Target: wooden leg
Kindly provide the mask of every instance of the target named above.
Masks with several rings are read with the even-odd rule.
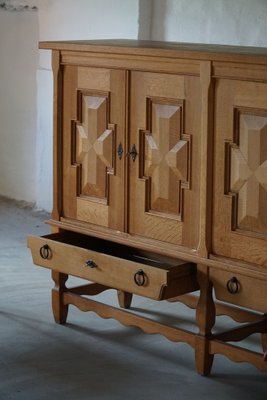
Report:
[[[196,353],[196,368],[198,373],[204,376],[208,376],[210,374],[213,362],[214,356],[213,354],[209,354],[209,339],[205,337],[198,335],[196,337],[195,355]]]
[[[68,305],[64,305],[63,300],[63,294],[66,289],[66,288],[65,284],[68,278],[68,275],[54,271],[52,271],[52,278],[54,281],[55,285],[53,289],[52,290],[52,307],[54,318],[56,323],[62,324],[66,323],[67,316],[68,312]]]
[[[118,297],[118,301],[121,308],[125,308],[126,309],[130,308],[133,295],[130,293],[123,291],[118,290],[117,293]]]
[[[196,321],[199,328],[199,332],[196,338],[196,347],[195,351],[196,357],[196,368],[198,372],[202,375],[208,375],[211,370],[214,356],[209,353],[209,338],[211,335],[211,331],[215,323],[216,314],[216,310],[212,295],[212,285],[209,281],[208,276],[208,267],[200,265],[198,267],[198,280],[200,287],[200,295],[197,307],[196,314]]]

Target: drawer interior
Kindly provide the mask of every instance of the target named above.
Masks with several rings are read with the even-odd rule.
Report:
[[[187,267],[196,268],[195,264],[186,262],[182,260],[176,259],[166,256],[158,255],[154,253],[141,250],[125,245],[77,233],[68,231],[52,234],[43,236],[43,237],[54,241],[71,245],[116,257],[153,267],[159,268],[167,271],[171,271],[173,267],[181,266],[180,272],[182,272],[183,266],[187,265]]]

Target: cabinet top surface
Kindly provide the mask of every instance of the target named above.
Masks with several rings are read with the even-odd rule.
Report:
[[[208,59],[225,59],[228,61],[235,61],[235,58],[239,59],[251,59],[256,57],[257,61],[263,61],[267,62],[267,48],[261,47],[255,47],[235,46],[210,44],[188,43],[166,42],[140,40],[118,39],[113,39],[111,40],[93,40],[63,41],[48,41],[39,43],[39,48],[43,49],[60,50],[64,51],[95,52],[119,54],[129,54],[174,57]]]

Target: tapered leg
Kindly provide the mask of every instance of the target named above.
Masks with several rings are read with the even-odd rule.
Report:
[[[195,349],[196,359],[196,368],[198,373],[204,376],[208,376],[210,374],[213,362],[214,356],[213,354],[209,354],[209,342],[208,338],[198,335],[196,337],[196,345]]]
[[[54,318],[56,323],[62,324],[66,323],[67,316],[68,312],[68,305],[64,305],[63,298],[63,294],[66,289],[66,288],[65,284],[68,278],[68,275],[54,271],[52,271],[52,278],[54,281],[55,285],[53,289],[52,290],[52,307]]]
[[[209,375],[211,370],[214,356],[209,353],[209,338],[211,335],[211,331],[215,323],[216,313],[215,305],[213,300],[212,293],[212,285],[209,281],[208,276],[208,267],[200,265],[198,267],[198,280],[200,287],[200,295],[197,307],[196,314],[196,318],[197,324],[199,328],[199,332],[196,338],[196,347],[195,351],[196,357],[196,368],[198,372],[202,375]]]
[[[130,308],[133,295],[130,293],[123,291],[118,290],[117,293],[118,297],[118,301],[121,308],[126,308],[124,309]]]

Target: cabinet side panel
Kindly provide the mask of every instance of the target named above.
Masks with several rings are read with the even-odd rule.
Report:
[[[55,220],[59,220],[62,212],[62,182],[63,178],[62,163],[62,92],[63,88],[62,73],[62,68],[60,65],[60,52],[55,50],[52,53],[52,64],[54,85],[53,92],[53,203],[52,218]]]

